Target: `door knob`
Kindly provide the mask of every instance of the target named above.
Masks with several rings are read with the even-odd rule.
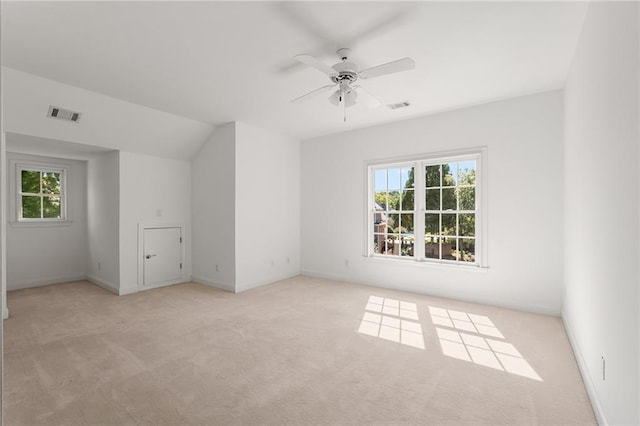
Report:
[[[145,256],[147,258],[145,259],[150,259],[152,257],[158,256],[155,254],[149,254]]]

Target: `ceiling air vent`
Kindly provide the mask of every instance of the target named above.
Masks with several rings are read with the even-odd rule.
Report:
[[[410,106],[410,103],[407,101],[406,101],[398,103],[390,104],[389,103],[388,107],[393,110],[403,108]]]
[[[79,112],[75,112],[70,110],[54,106],[50,106],[48,112],[47,117],[64,120],[74,122],[78,122],[81,114]]]

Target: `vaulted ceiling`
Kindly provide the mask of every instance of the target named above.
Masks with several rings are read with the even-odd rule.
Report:
[[[212,2],[3,2],[2,7],[2,65],[144,106],[214,125],[237,119],[301,139],[563,87],[587,7],[586,3],[570,2]],[[365,68],[404,57],[412,57],[416,63],[415,70],[362,81],[362,86],[385,103],[410,101],[409,108],[392,110],[384,105],[371,110],[360,104],[347,110],[347,123],[342,122],[342,111],[327,101],[328,94],[297,105],[289,100],[329,83],[328,77],[293,60],[294,54],[310,53],[329,65],[339,61],[335,51],[342,46],[354,49],[350,59]]]

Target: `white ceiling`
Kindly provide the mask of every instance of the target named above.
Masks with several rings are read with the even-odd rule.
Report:
[[[6,150],[10,152],[37,155],[41,155],[85,160],[97,155],[110,151],[109,149],[97,147],[86,144],[81,144],[60,140],[38,137],[31,135],[28,136],[14,133],[6,133]]]
[[[170,113],[216,125],[236,119],[302,139],[562,87],[566,77],[587,7],[586,3],[536,2],[435,2],[415,3],[393,2],[12,2],[2,1],[2,65]],[[412,106],[403,110],[369,109],[359,104],[347,110],[348,122],[342,122],[342,111],[326,102],[328,94],[302,104],[291,104],[289,100],[329,83],[328,77],[313,69],[293,63],[294,54],[311,53],[330,65],[338,61],[333,52],[340,47],[353,48],[352,60],[365,68],[408,56],[415,60],[417,69],[360,83],[385,103],[409,100]]]

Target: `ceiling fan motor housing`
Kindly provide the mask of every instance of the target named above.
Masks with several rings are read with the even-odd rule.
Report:
[[[331,80],[335,83],[339,83],[342,81],[346,80],[351,83],[355,82],[358,78],[358,66],[352,62],[343,61],[331,66],[339,74],[331,76]]]

